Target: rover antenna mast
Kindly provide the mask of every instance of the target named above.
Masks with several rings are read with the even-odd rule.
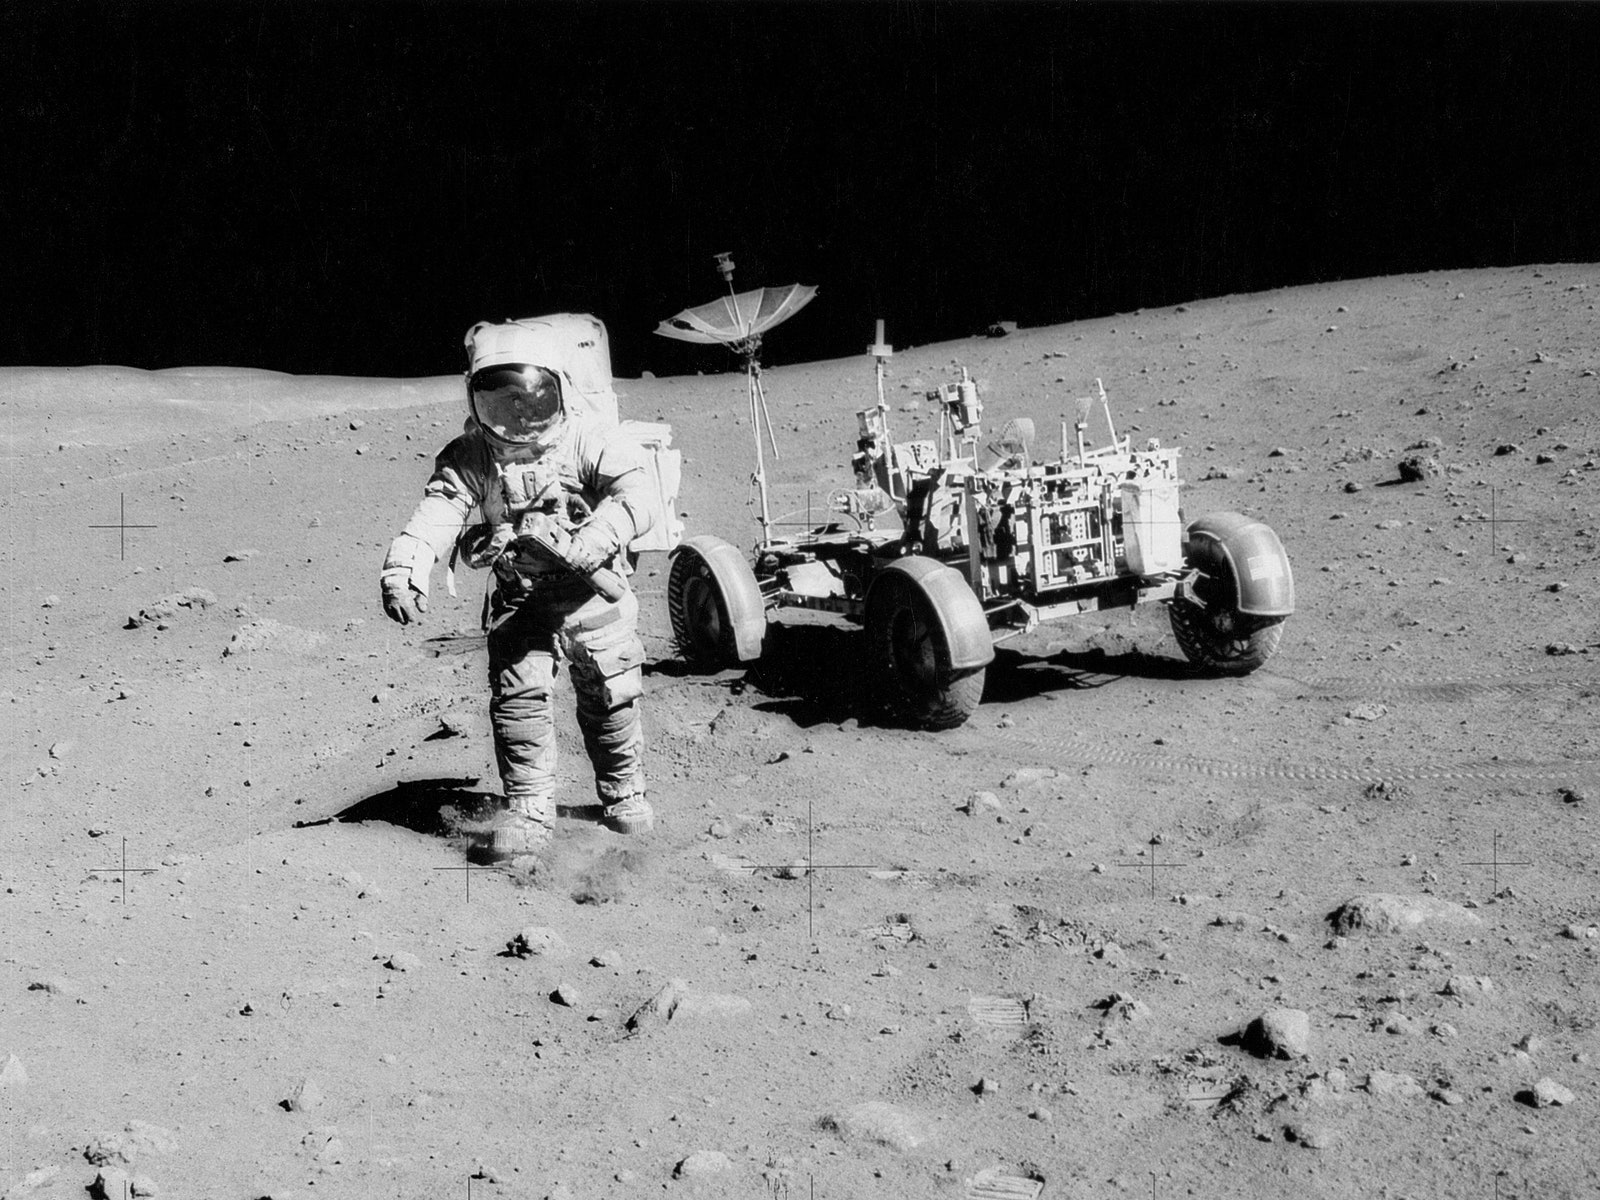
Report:
[[[716,268],[729,289],[726,297],[686,310],[658,325],[656,334],[695,343],[724,345],[744,360],[749,410],[755,444],[756,464],[752,479],[759,493],[763,544],[771,543],[771,522],[762,438],[763,425],[775,460],[780,457],[767,405],[759,357],[763,333],[793,315],[816,295],[817,287],[797,284],[735,293],[733,287],[734,263],[729,252],[714,254]]]

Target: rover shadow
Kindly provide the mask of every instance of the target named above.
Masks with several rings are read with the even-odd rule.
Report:
[[[983,703],[1013,703],[1053,692],[1094,690],[1127,678],[1174,681],[1198,678],[1196,671],[1186,660],[1146,652],[1133,648],[1113,654],[1098,646],[1082,650],[1064,650],[1048,656],[1031,655],[1001,646],[987,674]]]
[[[751,665],[743,681],[747,688],[765,698],[753,705],[756,710],[781,715],[803,728],[855,719],[864,727],[889,723],[866,664],[866,640],[860,629],[827,624],[772,622],[768,627],[761,660]]]

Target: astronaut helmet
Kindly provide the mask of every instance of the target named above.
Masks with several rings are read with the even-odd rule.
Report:
[[[469,331],[466,338],[468,356],[467,387],[471,418],[491,441],[507,449],[544,449],[559,440],[567,413],[566,381],[560,368],[544,364],[553,360],[548,340],[526,326],[511,322],[500,325],[481,323]]]

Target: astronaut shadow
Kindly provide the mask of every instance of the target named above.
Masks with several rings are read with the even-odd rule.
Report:
[[[1195,671],[1186,661],[1133,648],[1113,653],[1101,647],[1057,652],[1047,656],[1031,655],[1004,647],[997,649],[996,659],[989,669],[983,698],[985,703],[1016,702],[1049,693],[1064,691],[1091,691],[1128,678],[1177,681],[1192,678]]]
[[[866,663],[865,634],[855,629],[823,624],[797,624],[773,622],[768,627],[761,659],[750,667],[743,682],[747,688],[765,698],[751,706],[756,710],[781,715],[802,727],[841,723],[854,717],[862,727],[889,723]]]
[[[334,822],[347,823],[384,822],[427,836],[450,840],[471,839],[476,827],[483,825],[499,808],[499,800],[495,792],[483,790],[477,777],[406,780],[358,801],[323,821],[298,823],[296,825],[314,825]]]

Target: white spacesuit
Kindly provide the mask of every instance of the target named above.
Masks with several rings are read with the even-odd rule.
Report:
[[[652,523],[644,452],[635,441],[573,405],[574,385],[549,339],[521,324],[482,324],[467,332],[469,417],[464,432],[441,451],[420,503],[386,555],[381,574],[384,611],[404,625],[426,610],[431,569],[453,551],[471,566],[492,566],[496,575],[486,605],[493,735],[506,804],[493,829],[493,851],[503,858],[535,851],[548,841],[553,829],[556,752],[551,696],[560,661],[569,663],[579,720],[607,823],[622,833],[647,831],[653,822],[641,768],[642,737],[639,711],[644,650],[637,634],[637,599],[627,585],[628,545]],[[475,508],[482,523],[467,526]]]

